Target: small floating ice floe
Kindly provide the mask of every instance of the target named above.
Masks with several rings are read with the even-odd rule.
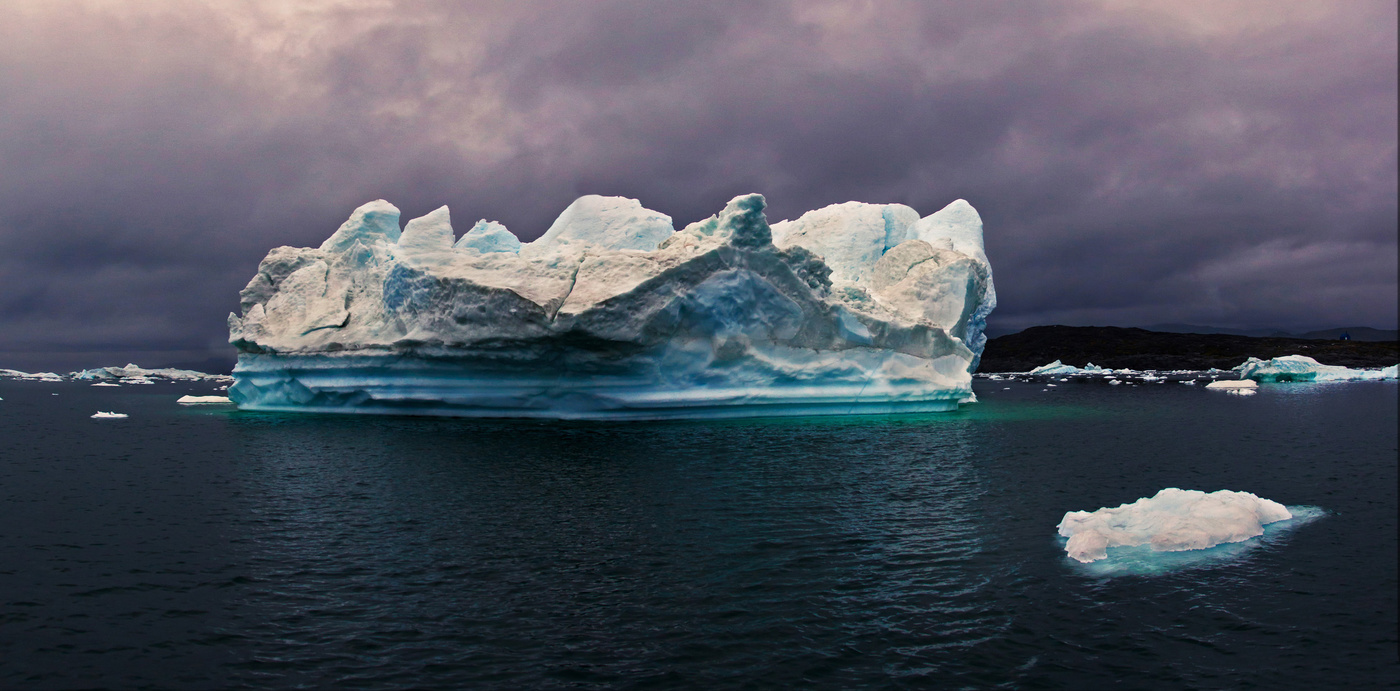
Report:
[[[1092,512],[1068,511],[1058,526],[1059,536],[1068,538],[1064,548],[1070,557],[1083,564],[1108,558],[1108,548],[1149,546],[1153,552],[1171,552],[1207,549],[1221,544],[1241,542],[1263,534],[1265,525],[1293,518],[1293,514],[1283,505],[1247,492],[1224,490],[1208,493],[1202,491],[1165,488],[1152,497],[1113,508],[1102,508]]]
[[[1181,384],[1186,385],[1196,385],[1196,380],[1192,379],[1194,380],[1187,380],[1180,382]]]
[[[118,387],[121,385],[107,382],[100,382],[90,385],[96,387]]]
[[[96,419],[118,419],[127,418],[128,414],[113,412],[105,412],[99,411],[89,417]]]
[[[1214,381],[1206,385],[1206,390],[1211,390],[1224,391],[1230,394],[1245,396],[1257,393],[1258,386],[1256,382],[1248,379],[1242,380],[1226,380]]]
[[[177,403],[184,405],[221,404],[232,404],[231,400],[225,396],[202,396],[184,395],[177,400]]]
[[[1113,385],[1121,385],[1123,382],[1117,379],[1112,379],[1110,380],[1109,380],[1108,384]]]

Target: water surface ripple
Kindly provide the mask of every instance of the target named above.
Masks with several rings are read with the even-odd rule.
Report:
[[[162,687],[782,688],[1182,688],[1397,686],[1396,384],[1268,385],[1250,399],[1219,395],[1197,387],[977,382],[981,403],[951,415],[651,424],[584,424],[245,413],[174,405],[179,394],[205,392],[190,383],[95,389],[78,384],[0,383],[0,685],[13,688]],[[1248,550],[1152,575],[1105,575],[1067,560],[1053,531],[1063,512],[1117,505],[1168,487],[1247,490],[1282,503],[1322,507],[1326,515]],[[130,413],[127,420],[89,420],[97,409]]]

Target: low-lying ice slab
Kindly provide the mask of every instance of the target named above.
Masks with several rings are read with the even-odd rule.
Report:
[[[176,402],[182,405],[200,405],[223,404],[230,404],[231,400],[227,397],[214,395],[210,396],[183,395]]]
[[[1339,366],[1324,365],[1309,356],[1293,355],[1265,360],[1251,357],[1233,370],[1239,372],[1241,377],[1262,382],[1301,382],[1394,380],[1400,377],[1400,364],[1380,369],[1355,369]]]
[[[134,383],[150,383],[146,380],[154,378],[180,381],[225,380],[231,379],[226,375],[215,375],[192,370],[169,368],[146,369],[134,364],[128,364],[122,367],[115,366],[94,368],[70,373],[70,377],[75,380],[96,380],[100,381],[117,380],[129,380]]]
[[[1258,386],[1255,381],[1248,379],[1240,380],[1225,380],[1215,381],[1207,384],[1205,388],[1209,390],[1223,391],[1227,393],[1244,396],[1253,395],[1257,392]]]
[[[1085,563],[1106,558],[1109,547],[1149,545],[1153,551],[1178,551],[1204,549],[1224,543],[1240,542],[1262,534],[1264,525],[1291,518],[1292,514],[1282,505],[1247,492],[1224,490],[1208,493],[1202,491],[1167,488],[1148,498],[1114,508],[1102,508],[1093,512],[1073,511],[1066,513],[1058,528],[1060,536],[1068,538],[1065,550],[1072,559]]]
[[[769,227],[760,194],[734,198],[721,213],[676,232],[669,218],[630,199],[586,196],[574,202],[537,241],[522,244],[499,224],[482,220],[456,241],[445,206],[399,229],[398,209],[382,200],[361,206],[321,247],[272,249],[242,294],[241,313],[229,317],[230,341],[240,352],[229,397],[244,409],[604,419],[641,419],[943,411],[973,399],[970,381],[985,343],[985,320],[996,301],[978,213],[962,199],[925,218],[903,204],[839,203]]]

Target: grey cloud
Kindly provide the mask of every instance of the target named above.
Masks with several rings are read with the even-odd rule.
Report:
[[[461,225],[486,216],[529,239],[580,193],[630,195],[684,223],[713,214],[734,194],[762,191],[775,220],[848,199],[908,203],[926,214],[961,196],[982,211],[1001,299],[993,324],[1206,322],[1230,326],[1301,328],[1359,323],[1393,329],[1396,317],[1396,44],[1394,3],[1357,3],[1258,25],[1236,18],[1204,31],[1170,4],[1128,11],[1091,3],[667,3],[663,2],[350,4],[283,16],[270,4],[241,15],[224,5],[32,5],[0,33],[0,167],[0,352],[114,344],[199,351],[218,339],[238,290],[269,247],[317,244],[360,202],[386,197],[412,218],[446,202]]]

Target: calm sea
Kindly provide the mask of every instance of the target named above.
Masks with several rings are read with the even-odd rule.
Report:
[[[212,393],[212,386],[173,383],[97,389],[80,383],[0,382],[0,686],[10,688],[132,687],[801,688],[1395,688],[1397,680],[1397,384],[1265,385],[1256,397],[1236,397],[1174,383],[1111,387],[1102,382],[1022,383],[978,380],[979,403],[954,414],[699,423],[588,424],[248,413],[176,405],[181,393]],[[1092,568],[1067,560],[1054,530],[1063,513],[1129,502],[1166,487],[1244,490],[1321,515],[1253,542],[1181,559]],[[125,420],[90,420],[97,410],[129,413]]]

